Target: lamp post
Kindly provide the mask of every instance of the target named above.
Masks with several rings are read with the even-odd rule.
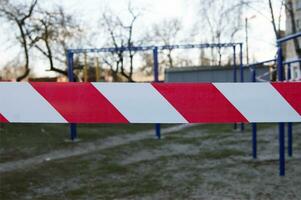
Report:
[[[248,36],[248,20],[253,19],[257,16],[255,15],[254,15],[250,17],[246,17],[245,20],[245,27],[246,43],[246,63],[248,66],[249,62],[249,51]]]

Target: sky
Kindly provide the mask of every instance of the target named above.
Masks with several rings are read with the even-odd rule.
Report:
[[[139,34],[146,30],[150,29],[152,25],[168,18],[177,18],[181,20],[184,28],[184,34],[192,30],[192,28],[196,20],[200,20],[198,14],[198,10],[199,0],[132,0],[131,2],[132,6],[143,13],[137,22],[137,29],[136,34]],[[275,39],[272,27],[270,21],[270,14],[268,8],[268,6],[263,4],[261,0],[260,3],[252,5],[252,7],[247,9],[242,18],[256,16],[249,20],[249,54],[250,60],[254,60],[259,61],[273,58],[276,52],[275,45]],[[44,0],[40,0],[41,6],[49,7],[55,5],[63,5],[68,13],[75,14],[80,21],[87,29],[96,30],[99,28],[99,21],[102,12],[109,8],[119,15],[125,21],[129,20],[127,12],[128,0],[54,0],[50,1]],[[0,68],[10,61],[21,56],[19,48],[15,40],[15,33],[11,29],[11,25],[3,23],[0,32]],[[236,38],[236,42],[245,42],[245,35],[244,30],[241,30]],[[34,65],[37,66],[45,65],[46,64],[40,61],[37,55],[33,61]],[[281,1],[274,0],[274,4],[276,15],[278,17],[278,10]],[[36,67],[34,72],[39,74],[44,72],[47,67]],[[101,44],[103,37],[100,33],[96,44]],[[190,43],[199,43],[202,41],[195,41],[195,39]],[[225,0],[226,3],[232,0]],[[282,23],[282,27],[284,28],[284,23]]]

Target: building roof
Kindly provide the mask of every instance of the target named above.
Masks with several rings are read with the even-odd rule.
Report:
[[[166,67],[165,72],[179,72],[196,71],[200,71],[217,70],[229,70],[233,69],[233,66],[191,66],[187,67],[181,67],[167,68]],[[269,66],[267,65],[259,65],[255,67],[258,68],[264,68]],[[239,65],[237,65],[237,70],[239,67]]]

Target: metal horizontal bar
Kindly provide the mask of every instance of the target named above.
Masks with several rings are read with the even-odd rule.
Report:
[[[281,38],[277,40],[277,43],[282,43],[287,41],[290,40],[294,39],[298,37],[301,37],[301,32],[297,32],[299,33],[292,34],[285,37]]]
[[[151,50],[157,47],[159,50],[174,49],[184,49],[203,48],[224,48],[236,46],[241,44],[243,43],[205,43],[201,44],[189,44],[171,45],[151,46],[140,46],[126,47],[114,48],[116,47],[102,48],[92,48],[72,49],[68,49],[69,52],[76,53],[89,53],[108,52],[127,51],[146,51]]]
[[[276,62],[276,59],[269,59],[271,60],[267,60],[255,63],[249,64],[248,67],[253,66],[259,65],[271,62]]]
[[[284,66],[286,64],[296,63],[297,62],[301,62],[301,59],[294,59],[296,60],[291,60],[283,62]]]

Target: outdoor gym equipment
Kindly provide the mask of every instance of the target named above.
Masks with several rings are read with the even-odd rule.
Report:
[[[195,86],[187,84],[141,84],[112,83],[18,83],[0,83],[1,98],[0,119],[1,122],[42,122],[71,123],[71,133],[76,131],[75,123],[113,123],[113,121],[103,121],[98,119],[111,119],[106,115],[90,120],[94,115],[89,113],[89,108],[93,114],[98,103],[105,103],[98,106],[102,108],[113,108],[114,112],[110,110],[111,114],[115,112],[123,121],[116,121],[116,123],[188,123],[210,122],[212,123],[227,122],[248,122],[252,123],[261,122],[279,122],[279,175],[285,176],[284,132],[285,128],[284,123],[289,122],[288,127],[288,149],[289,155],[292,155],[292,126],[291,122],[300,122],[301,83],[295,83],[229,83],[195,84]],[[154,71],[155,81],[158,81],[158,49],[183,48],[210,48],[233,47],[234,53],[234,82],[237,82],[236,58],[235,45],[242,46],[241,42],[231,44],[172,45],[164,46],[135,47],[91,49],[68,50],[68,72],[70,81],[74,81],[73,70],[73,53],[106,52],[121,50],[125,51],[130,50],[140,51],[153,50],[154,60]],[[139,112],[135,119],[128,110],[124,110],[124,103],[114,103],[114,99],[119,99],[118,95],[110,94],[111,90],[122,85],[121,90],[116,90],[117,94],[128,87],[132,94],[127,98],[123,99],[130,103],[133,99],[136,89],[133,88],[142,86],[150,89],[150,94],[154,94],[155,103],[151,104],[149,111],[141,115]],[[277,63],[278,81],[284,81],[284,72],[283,65],[288,65],[288,78],[290,75],[290,63],[301,61],[299,60],[283,62],[281,44],[296,37],[300,37],[301,33],[277,40],[278,46]],[[216,98],[220,95],[208,97],[207,104],[214,103],[210,106],[202,106],[206,101],[196,101],[202,98],[195,94],[206,91],[203,87],[213,89],[206,94],[221,94],[221,98]],[[253,124],[253,156],[256,155],[256,124]],[[193,95],[185,95],[180,92],[176,94],[176,91],[190,91],[189,88],[198,88],[198,90],[193,91]],[[242,51],[240,51],[240,81],[243,81]],[[219,109],[213,110],[222,104],[229,105],[231,111]],[[87,117],[84,121],[78,119],[84,119],[82,113],[74,113],[74,108],[82,109]],[[160,110],[164,113],[170,113],[174,115],[161,118],[153,117],[161,115]],[[172,96],[175,92],[177,97],[183,97],[183,101],[177,103]],[[18,104],[13,102],[20,98],[24,99],[23,103],[28,105]],[[256,81],[256,69],[254,66],[252,74],[254,82]],[[93,103],[93,97],[94,95],[103,97]],[[157,136],[160,137],[160,126],[156,125]],[[64,108],[65,106],[73,109],[60,111],[60,106]],[[99,88],[109,87],[108,94]],[[151,100],[150,96],[142,97],[142,101]],[[155,110],[159,108],[160,102],[163,102],[163,109]],[[70,105],[65,101],[64,95],[67,95]],[[91,99],[85,99],[81,102],[79,97],[86,97]],[[31,106],[33,102],[37,108],[33,110]],[[143,111],[143,105],[135,110]],[[76,89],[84,88],[83,92],[73,90]],[[184,104],[187,102],[199,103],[197,104]],[[137,90],[138,94],[142,94],[141,90]],[[200,118],[196,113],[200,114],[204,118]],[[71,134],[73,140],[77,136]],[[55,96],[62,99],[55,100]],[[50,91],[54,92],[48,97]],[[203,115],[206,110],[208,115]],[[86,92],[91,91],[93,95]],[[134,107],[140,105],[135,103]],[[195,101],[195,97],[200,97]],[[85,102],[90,102],[86,106]],[[22,106],[22,108],[18,109],[18,106]],[[9,104],[15,104],[10,107]],[[102,113],[107,110],[101,110]],[[245,91],[244,95],[240,94]],[[63,90],[66,86],[67,90]],[[179,87],[178,89],[172,87]],[[259,109],[256,107],[260,105]],[[144,118],[146,116],[151,118]]]
[[[288,82],[291,78],[291,64],[294,63],[301,63],[301,59],[296,59],[283,62],[282,48],[281,45],[286,42],[290,40],[292,40],[296,38],[301,37],[301,32],[295,34],[284,37],[278,40],[277,41],[277,45],[278,49],[277,54],[277,59],[273,59],[269,60],[248,65],[248,66],[251,70],[251,74],[253,82],[257,82],[256,73],[256,66],[259,65],[272,62],[276,62],[277,64],[277,70],[278,81],[282,81],[287,80]],[[279,172],[280,176],[284,176],[285,174],[285,123],[279,123]],[[290,121],[288,124],[287,132],[288,130],[288,156],[292,157],[293,151],[293,125]],[[257,158],[257,128],[256,123],[252,123],[252,146],[253,158]],[[284,71],[284,66],[287,65],[287,70],[286,77]],[[299,99],[299,105],[301,101]]]
[[[97,82],[91,83],[42,83],[34,82],[30,83],[0,82],[0,122],[23,123],[135,123],[226,123],[243,122],[247,123],[268,122],[301,122],[301,82],[257,83],[101,83]],[[283,160],[280,156],[280,175],[284,176]],[[280,137],[280,142],[285,138]]]
[[[239,66],[240,70],[240,81],[242,82],[244,81],[243,72],[243,52],[242,43],[205,43],[201,44],[188,44],[174,45],[152,46],[135,46],[115,48],[114,47],[110,48],[99,48],[77,49],[68,49],[67,52],[68,74],[69,79],[70,83],[75,81],[73,71],[74,67],[73,64],[73,60],[74,54],[82,54],[86,55],[89,53],[112,52],[138,51],[152,51],[153,55],[153,66],[154,82],[159,82],[159,67],[158,56],[159,50],[182,49],[192,49],[215,48],[233,48],[233,81],[237,83],[237,74],[236,55],[237,45],[239,48],[239,58],[240,62]],[[70,136],[71,140],[77,139],[76,124],[71,123],[70,128]],[[160,128],[160,124],[156,124],[155,129],[157,138],[160,139],[161,135]],[[241,124],[241,130],[245,129],[244,128],[243,124]]]

